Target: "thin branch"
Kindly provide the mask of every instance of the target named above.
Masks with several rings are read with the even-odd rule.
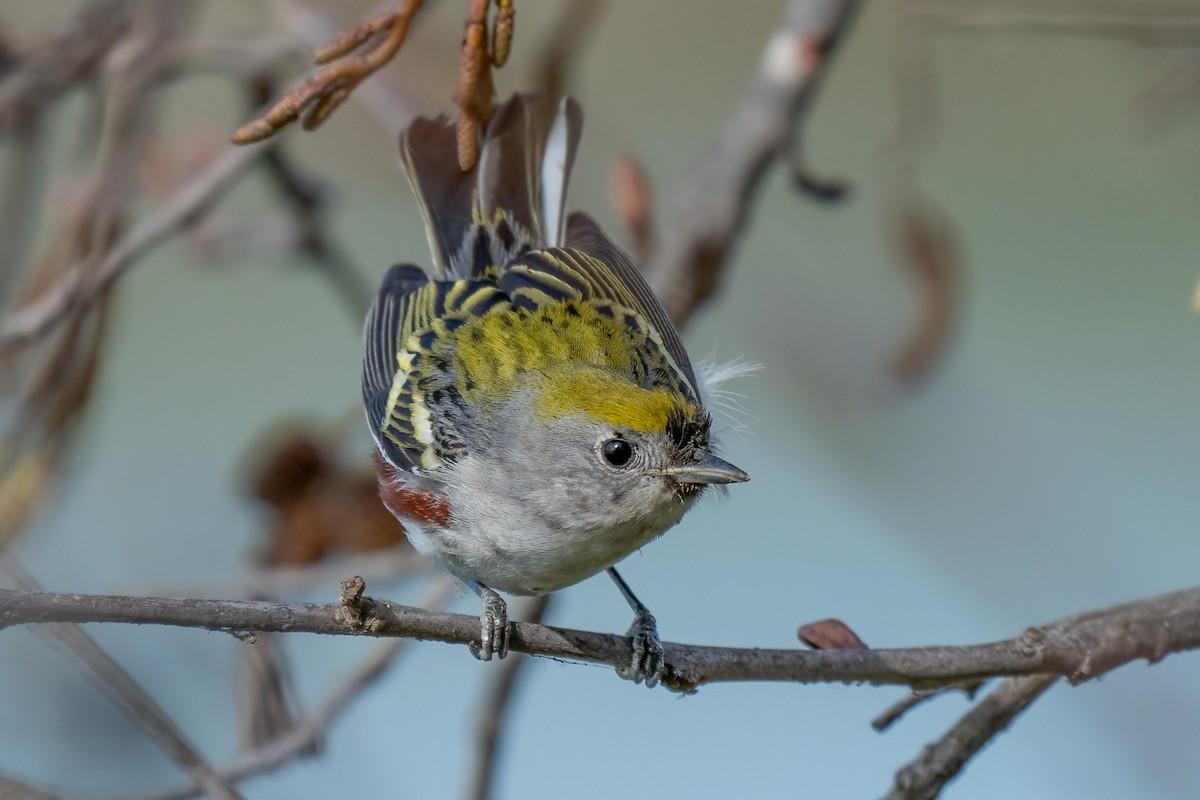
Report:
[[[1019,637],[982,645],[864,650],[745,649],[666,643],[666,687],[688,693],[705,684],[735,681],[841,682],[933,688],[993,677],[1044,674],[1064,675],[1073,683],[1083,682],[1141,657],[1153,663],[1168,654],[1200,647],[1200,586],[1079,615],[1028,630]],[[343,604],[308,604],[0,591],[0,628],[20,624],[52,622],[108,622],[170,625],[241,634],[259,631],[300,632],[340,635],[397,636],[467,645],[475,642],[479,634],[478,617],[435,612],[363,597],[361,610],[350,619]],[[627,637],[514,622],[510,650],[616,667],[629,662],[631,645]]]
[[[239,756],[231,765],[218,771],[222,778],[233,783],[277,769],[299,756],[317,750],[323,737],[351,703],[373,685],[412,643],[411,639],[397,639],[380,645],[334,687],[325,698],[288,733],[269,744]],[[437,580],[421,600],[422,605],[439,609],[452,598],[459,585],[455,579],[445,576]],[[199,792],[195,786],[180,786],[147,796],[141,800],[182,800],[196,796]]]
[[[469,791],[466,796],[474,800],[486,800],[493,795],[496,762],[499,750],[501,729],[511,705],[513,694],[520,674],[528,659],[526,655],[517,653],[510,656],[493,672],[488,693],[482,705],[476,732],[476,758]],[[529,622],[540,624],[546,615],[551,597],[547,595],[532,599],[525,615]]]
[[[72,623],[64,622],[39,627],[38,632],[59,643],[75,657],[88,675],[100,686],[106,696],[156,745],[183,770],[211,797],[226,800],[236,800],[242,796],[208,764],[170,717],[128,672],[80,627]],[[0,573],[9,584],[32,592],[38,588],[36,581],[13,558],[0,554]]]
[[[728,257],[743,232],[753,198],[767,169],[780,153],[786,151],[798,123],[810,106],[820,75],[834,48],[849,28],[860,0],[792,0],[788,5],[782,24],[766,45],[760,65],[738,105],[705,156],[679,188],[656,252],[645,268],[647,280],[671,318],[681,325],[715,292]]]
[[[967,698],[973,700],[976,694],[985,682],[980,680],[971,683],[955,686],[948,686],[936,689],[915,691],[893,704],[874,718],[871,723],[872,728],[881,732],[885,731],[896,723],[908,713],[917,707],[939,696],[956,691],[961,691],[966,694]]]
[[[969,711],[941,738],[924,749],[920,756],[897,772],[886,800],[931,800],[939,795],[945,784],[957,775],[971,757],[977,753],[993,738],[1008,727],[1019,714],[1059,679],[1058,675],[1035,675],[1006,679]]]

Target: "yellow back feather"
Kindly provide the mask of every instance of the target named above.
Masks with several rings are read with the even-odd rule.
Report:
[[[638,355],[645,347],[645,332],[623,325],[586,302],[567,302],[531,310],[509,309],[469,319],[452,333],[456,346],[453,360],[460,389],[466,402],[483,406],[501,402],[532,378],[537,395],[535,413],[553,419],[578,412],[614,425],[646,432],[666,431],[669,416],[683,412],[687,417],[700,412],[683,394],[659,387],[646,390],[646,365]]]

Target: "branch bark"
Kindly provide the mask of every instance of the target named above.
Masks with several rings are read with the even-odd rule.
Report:
[[[1072,684],[1088,680],[1141,657],[1153,663],[1168,654],[1200,647],[1200,586],[1073,616],[1028,630],[1016,638],[981,645],[863,650],[750,649],[665,643],[667,669],[663,684],[676,691],[691,692],[709,683],[740,681],[838,682],[905,686],[926,689],[995,677],[1047,674],[1066,677]],[[478,635],[478,617],[434,612],[365,597],[351,619],[342,603],[309,604],[0,591],[0,626],[48,622],[161,624],[241,634],[262,631],[411,638],[461,644],[472,643]],[[626,637],[525,623],[513,623],[512,651],[615,666],[629,663],[631,645]]]

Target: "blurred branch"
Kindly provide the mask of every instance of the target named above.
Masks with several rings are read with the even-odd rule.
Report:
[[[528,659],[528,655],[517,653],[509,656],[493,671],[487,695],[481,707],[476,734],[476,759],[467,796],[473,800],[486,800],[493,795],[497,757],[499,751],[502,726],[511,707],[511,702],[518,678]],[[530,623],[540,624],[545,617],[551,600],[551,594],[530,599],[524,615]]]
[[[1140,657],[1155,663],[1167,654],[1200,647],[1200,586],[1082,614],[1030,629],[1017,638],[973,646],[835,650],[744,649],[667,643],[665,647],[667,669],[663,683],[676,691],[691,692],[708,683],[743,681],[839,682],[935,688],[993,677],[1047,674],[1066,676],[1073,684],[1086,681]],[[237,633],[268,631],[348,635],[395,636],[468,645],[479,636],[477,616],[438,613],[364,597],[351,616],[343,604],[310,604],[44,593],[0,590],[0,626],[52,622],[107,622],[168,625]],[[631,646],[627,637],[515,622],[511,647],[512,651],[615,666],[628,664]]]
[[[277,769],[298,757],[318,751],[323,737],[352,702],[378,681],[412,643],[410,639],[397,639],[380,645],[338,683],[318,705],[286,734],[271,743],[241,755],[230,765],[218,772],[224,780],[233,783]],[[421,600],[422,605],[434,608],[442,607],[452,598],[457,588],[456,579],[441,575]],[[146,796],[143,800],[181,800],[199,795],[197,786],[182,786]]]
[[[0,312],[8,308],[13,289],[21,275],[20,265],[24,264],[32,245],[47,178],[45,167],[45,156],[48,138],[44,127],[42,114],[38,113],[25,116],[9,128],[10,146],[4,158],[0,190],[0,241],[6,244],[0,251]]]
[[[6,72],[0,87],[0,130],[10,129],[31,115],[40,115],[54,99],[77,83],[98,74],[100,65],[115,44],[128,30],[131,18],[131,4],[126,0],[91,0],[81,6],[59,32],[27,49],[27,53],[18,54],[15,63]]]
[[[248,146],[230,147],[217,159],[144,217],[112,247],[90,275],[85,275],[78,264],[74,265],[55,286],[35,301],[12,313],[0,323],[0,352],[36,339],[44,334],[77,305],[87,306],[96,301],[132,264],[202,215],[245,175],[247,168],[277,143],[270,141]]]
[[[781,155],[792,151],[791,139],[812,103],[815,89],[832,52],[848,32],[860,0],[790,0],[782,24],[767,43],[757,72],[713,145],[677,191],[667,225],[663,228],[659,246],[645,268],[648,282],[672,319],[682,325],[716,290],[729,255],[742,234],[754,196],[768,167]]]
[[[194,780],[209,797],[235,800],[242,796],[209,765],[167,714],[128,672],[105,651],[80,626],[67,622],[39,626],[38,632],[59,643],[74,656],[107,697],[156,745]],[[0,574],[6,582],[25,591],[35,591],[39,588],[36,582],[16,561],[0,553]]]

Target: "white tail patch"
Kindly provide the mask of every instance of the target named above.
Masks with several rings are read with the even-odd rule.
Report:
[[[567,115],[567,99],[560,103],[555,121],[546,142],[541,170],[543,229],[547,246],[554,247],[561,246],[564,232],[567,172],[568,168],[570,133]]]

